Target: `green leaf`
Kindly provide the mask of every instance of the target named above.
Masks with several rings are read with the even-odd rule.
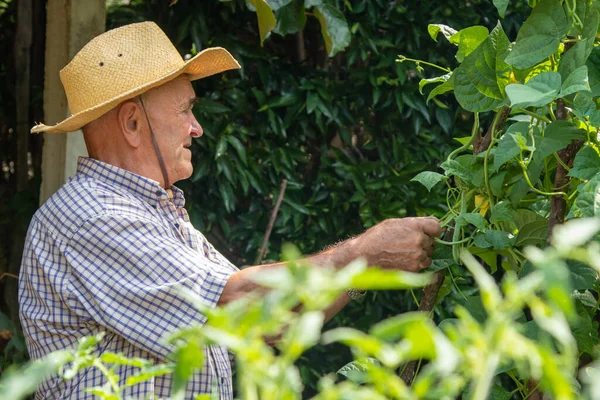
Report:
[[[504,89],[510,80],[511,67],[504,62],[504,58],[510,43],[499,23],[490,34],[464,61],[454,72],[454,88],[456,97],[461,106],[470,112],[480,112],[489,111],[499,107],[505,102]]]
[[[242,142],[236,137],[232,135],[228,135],[227,140],[232,146],[236,151],[238,155],[244,164],[247,164],[246,149],[246,148]]]
[[[303,3],[301,4],[288,0],[284,2],[289,3],[281,7],[276,10],[272,0],[267,0],[275,12],[277,23],[276,27],[274,28],[274,32],[282,36],[295,33],[304,28],[306,21],[306,15]]]
[[[222,104],[212,100],[204,98],[199,98],[194,108],[196,111],[207,114],[217,114],[230,112],[231,110],[230,108]]]
[[[520,84],[509,84],[506,88],[506,92],[510,100],[512,108],[524,108],[532,106],[535,107],[541,107],[553,101],[557,97],[558,91],[553,90],[545,92],[541,92],[529,86]]]
[[[159,365],[151,366],[146,368],[134,375],[127,378],[126,384],[129,386],[135,385],[139,383],[147,381],[155,377],[173,373],[175,368],[175,364],[157,364]]]
[[[491,212],[490,223],[496,224],[502,222],[508,222],[513,221],[515,215],[515,211],[512,206],[510,202],[503,200],[496,204],[492,207]]]
[[[310,212],[305,206],[294,201],[289,198],[284,196],[283,202],[287,204],[297,211],[303,214],[308,215],[310,214]]]
[[[564,97],[577,92],[586,91],[591,91],[588,80],[588,73],[587,66],[583,65],[574,70],[563,83],[559,97]]]
[[[459,63],[461,62],[479,46],[489,35],[489,30],[483,26],[472,26],[461,30],[448,38],[449,42],[458,45],[458,50],[456,57]]]
[[[485,322],[487,315],[480,296],[469,296],[464,301],[463,306],[475,320],[481,323]]]
[[[5,399],[24,399],[31,394],[45,381],[52,376],[57,374],[62,367],[67,363],[73,361],[73,357],[70,351],[55,351],[40,359],[29,363],[18,370],[14,365],[2,371],[2,379],[0,382],[0,398]]]
[[[507,170],[499,173],[493,174],[489,179],[489,183],[490,189],[493,195],[497,197],[502,197],[503,193],[504,186],[504,182],[507,175]]]
[[[493,167],[493,171],[497,171],[502,166],[512,159],[516,157],[520,154],[520,147],[518,144],[518,140],[517,135],[520,135],[520,133],[515,134],[506,132],[499,140],[497,149],[494,153]],[[530,124],[520,122],[516,124],[523,124],[527,126]]]
[[[439,166],[444,169],[447,175],[454,175],[458,177],[462,180],[467,183],[471,183],[473,178],[474,172],[471,163],[474,157],[469,155],[465,155],[456,158],[456,159],[447,160]]]
[[[558,70],[564,81],[578,68],[585,65],[593,50],[595,37],[598,29],[599,21],[599,15],[597,10],[588,10],[584,22],[584,28],[582,34],[581,40],[578,42],[561,56]],[[590,82],[594,82],[591,78],[590,76]]]
[[[447,246],[436,246],[433,253],[431,258],[432,262],[431,266],[426,270],[432,272],[433,272],[450,267],[452,265],[456,265],[456,261],[453,259],[452,252],[451,248]]]
[[[574,177],[585,180],[589,180],[600,171],[600,155],[594,147],[590,146],[586,146],[579,151],[576,156],[574,161],[573,168],[569,171],[568,176]]]
[[[569,278],[572,290],[578,290],[595,289],[598,279],[598,272],[592,268],[583,263],[575,261],[569,260],[568,259],[567,264],[569,271]]]
[[[266,1],[273,11],[276,11],[282,8],[287,6],[295,0],[266,0]]]
[[[582,119],[584,117],[592,115],[596,110],[596,104],[592,97],[592,94],[588,92],[580,92],[575,96],[573,107],[575,112],[579,114],[578,117]]]
[[[495,7],[496,7],[501,18],[504,18],[507,7],[509,3],[509,0],[493,0],[493,3]]]
[[[263,0],[247,0],[256,10],[259,28],[259,32],[261,41],[261,46],[263,45],[264,41],[275,27],[277,22],[275,17],[273,11],[267,1]]]
[[[538,74],[528,81],[525,85],[519,84],[510,84],[506,86],[506,92],[510,100],[512,108],[540,107],[549,103],[555,99],[561,89],[561,76],[556,72],[549,71]]]
[[[427,189],[430,192],[433,187],[438,183],[447,178],[443,175],[435,172],[427,171],[423,171],[410,180],[415,181],[420,183],[424,185]]]
[[[568,214],[567,219],[590,217],[600,217],[600,173],[598,173],[589,181],[578,186],[577,191],[579,192]]]
[[[580,219],[575,219],[568,221],[561,225],[556,226],[553,231],[552,244],[559,249],[568,250],[584,245],[587,242],[600,230],[600,219],[592,218],[584,218]]]
[[[440,82],[446,82],[451,77],[452,73],[449,73],[444,75],[432,78],[424,78],[420,80],[419,85],[419,90],[422,95],[423,93],[423,87],[428,84]]]
[[[519,209],[516,213],[514,219],[515,224],[518,231],[515,242],[515,246],[520,247],[528,245],[544,245],[548,236],[548,220],[533,211],[525,209]]]
[[[519,30],[515,44],[506,58],[507,63],[519,69],[526,69],[544,60],[557,51],[563,37],[568,31],[570,27],[567,17],[560,2],[553,0],[541,0],[535,7],[530,15]]]
[[[574,140],[584,140],[588,137],[586,131],[575,126],[572,122],[564,120],[557,120],[549,124],[545,129],[543,137],[536,135],[536,149],[534,153],[534,162],[539,162],[555,152],[564,148],[570,144]]]
[[[373,336],[355,329],[347,328],[337,328],[325,332],[322,336],[321,342],[324,344],[329,344],[334,342],[338,342],[350,347],[357,349],[362,353],[366,355],[372,355],[385,365],[396,365],[400,360],[398,356],[389,345]]]
[[[319,341],[321,334],[321,329],[323,325],[324,317],[322,311],[310,311],[302,314],[291,326],[286,332],[281,343],[281,348],[286,358],[294,361],[307,349],[315,345]]]
[[[426,286],[431,280],[431,274],[420,274],[401,271],[383,270],[375,268],[370,268],[352,277],[351,287],[358,289],[371,290],[378,290],[403,289]]]
[[[215,154],[215,160],[219,158],[226,152],[228,140],[227,139],[227,135],[224,135],[220,137],[216,147]]]
[[[176,363],[176,367],[173,376],[170,399],[184,399],[187,383],[193,372],[196,369],[202,368],[203,364],[204,356],[203,346],[194,341],[187,341],[173,353]]]
[[[232,188],[230,184],[226,182],[220,182],[218,186],[219,186],[219,191],[227,212],[233,211],[235,207],[234,202],[234,196]]]
[[[591,316],[581,303],[577,303],[577,311],[578,317],[571,327],[574,338],[575,337],[579,351],[592,355],[594,351],[594,347],[598,342],[598,332],[596,327],[595,329]]]
[[[369,369],[370,365],[380,365],[380,363],[377,359],[370,357],[365,359],[366,363],[355,360],[345,365],[337,371],[337,373],[344,376],[349,380],[359,385],[367,382],[371,380],[370,376],[366,373]]]
[[[430,100],[449,91],[455,90],[454,89],[454,74],[451,73],[451,74],[447,81],[435,87],[428,95],[426,103],[428,104]]]
[[[478,247],[483,248],[492,248],[496,250],[500,250],[513,245],[513,239],[506,232],[494,230],[488,230],[483,233],[479,233],[475,236],[474,240],[474,244]]]
[[[449,40],[451,36],[452,36],[458,32],[454,29],[446,25],[440,24],[429,24],[428,27],[428,32],[431,37],[434,41],[437,41],[437,37],[440,32],[444,35],[445,38]]]
[[[457,225],[463,225],[472,224],[478,229],[482,231],[486,230],[486,223],[485,219],[481,214],[477,213],[463,213],[456,217],[455,221],[456,221]]]
[[[332,57],[340,51],[344,50],[350,43],[351,35],[345,18],[342,12],[335,7],[323,1],[314,1],[305,3],[307,8],[309,5],[316,5],[314,12],[315,17],[319,20],[321,27],[321,32],[325,42],[328,55]]]
[[[600,96],[600,46],[593,49],[587,60],[586,64],[588,68],[588,73],[590,85],[591,90],[594,97]]]
[[[595,127],[600,127],[600,110],[594,110],[590,116],[589,119],[590,124]]]
[[[318,94],[314,92],[308,92],[307,97],[306,103],[307,107],[307,114],[311,114],[318,106],[320,102],[320,99]]]

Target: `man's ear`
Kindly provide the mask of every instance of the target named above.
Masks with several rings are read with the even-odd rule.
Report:
[[[119,126],[125,140],[131,147],[138,148],[141,143],[142,132],[144,124],[142,122],[143,114],[140,105],[136,102],[132,100],[123,102],[120,106],[117,117]]]

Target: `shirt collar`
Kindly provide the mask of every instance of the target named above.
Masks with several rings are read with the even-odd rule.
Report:
[[[174,186],[167,189],[162,188],[157,181],[151,179],[121,168],[87,157],[79,157],[77,165],[77,173],[90,177],[127,191],[154,206],[163,201],[172,201],[179,208],[185,206],[185,199],[182,190]]]

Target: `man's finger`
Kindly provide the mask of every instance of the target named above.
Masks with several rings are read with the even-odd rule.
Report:
[[[428,235],[424,233],[423,232],[422,246],[425,251],[430,257],[433,252],[434,248],[434,242],[432,238]]]
[[[425,260],[421,261],[419,268],[422,269],[424,269],[430,266],[432,262],[432,259],[430,258],[426,258]]]
[[[433,217],[425,217],[419,219],[419,224],[424,233],[425,233],[431,237],[440,237],[442,229],[437,218]]]

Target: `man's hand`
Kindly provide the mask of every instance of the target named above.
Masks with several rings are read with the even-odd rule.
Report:
[[[353,252],[358,257],[366,258],[368,265],[378,266],[387,269],[398,269],[415,272],[427,267],[431,264],[431,257],[435,243],[433,239],[441,235],[441,227],[436,217],[421,217],[416,218],[388,219],[369,229],[359,236],[351,240]]]

